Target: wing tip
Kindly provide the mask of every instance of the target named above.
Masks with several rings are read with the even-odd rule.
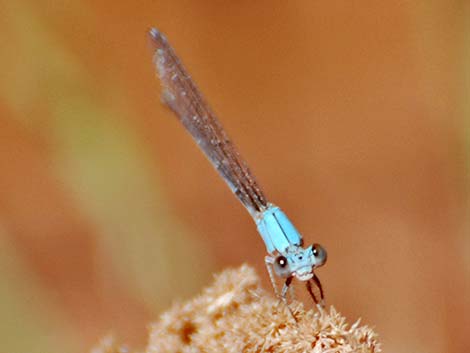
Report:
[[[164,35],[161,31],[154,27],[151,27],[148,31],[147,33],[153,47],[160,47],[165,44],[167,43],[166,37]]]

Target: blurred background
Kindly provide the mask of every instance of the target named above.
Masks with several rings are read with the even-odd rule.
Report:
[[[320,242],[329,252],[328,264],[319,271],[328,301],[353,322],[360,316],[380,334],[386,352],[462,352],[470,346],[470,252],[468,192],[470,37],[470,3],[464,0],[398,1],[139,1],[7,1],[0,2],[0,352],[85,352],[105,334],[113,333],[134,348],[145,347],[147,326],[174,301],[189,298],[210,282],[214,273],[246,262],[255,267],[270,291],[264,264],[265,248],[251,219],[169,111],[159,101],[160,88],[153,69],[146,32],[151,25],[164,31],[219,116],[269,197],[288,214],[309,243]]]

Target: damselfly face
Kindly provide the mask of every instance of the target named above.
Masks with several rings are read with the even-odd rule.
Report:
[[[276,257],[273,265],[275,273],[282,278],[286,278],[292,276],[301,281],[306,281],[311,279],[314,275],[314,269],[325,264],[327,259],[327,254],[325,249],[319,244],[313,244],[313,245],[305,249],[299,246],[291,246],[287,248],[284,254],[279,255]]]

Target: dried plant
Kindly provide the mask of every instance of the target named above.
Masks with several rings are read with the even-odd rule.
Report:
[[[305,311],[301,303],[295,301],[290,305],[295,313],[297,323],[283,304],[265,292],[260,286],[259,280],[253,269],[245,265],[238,269],[227,270],[216,276],[214,284],[204,290],[201,295],[185,303],[178,303],[162,315],[159,321],[151,325],[149,341],[145,353],[189,353],[202,352],[207,353],[274,352],[319,352],[335,352],[339,353],[354,352],[381,352],[380,344],[377,340],[377,336],[371,328],[359,325],[359,320],[349,327],[345,319],[331,306],[329,311],[313,309]],[[118,353],[124,350],[108,338],[99,345],[92,353]]]

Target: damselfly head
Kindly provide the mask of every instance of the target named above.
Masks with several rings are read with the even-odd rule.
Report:
[[[325,264],[327,257],[326,251],[320,244],[314,244],[306,248],[294,245],[290,246],[281,254],[276,257],[273,264],[275,273],[279,276],[285,278],[292,276],[301,281],[306,281],[311,279],[314,275],[314,269]]]

